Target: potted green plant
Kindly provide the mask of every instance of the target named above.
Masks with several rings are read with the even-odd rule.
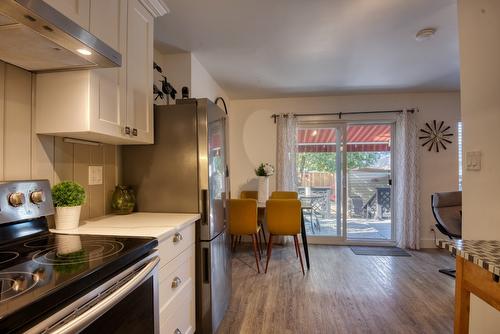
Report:
[[[56,229],[61,230],[78,228],[81,209],[81,207],[85,202],[85,191],[83,187],[77,183],[72,181],[64,181],[52,187],[52,194],[54,205],[56,210],[55,217],[55,221]]]

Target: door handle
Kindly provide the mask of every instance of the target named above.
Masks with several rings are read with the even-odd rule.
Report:
[[[132,133],[133,136],[138,136],[138,130],[135,128],[133,128]]]
[[[160,261],[160,257],[154,257],[136,274],[132,277],[124,284],[116,290],[93,306],[53,331],[50,332],[54,334],[73,333],[79,332],[99,317],[110,309],[134,290],[143,283],[144,279],[150,274]]]
[[[203,282],[208,284],[209,282],[210,284],[210,276],[209,269],[210,271],[209,262],[209,250],[208,248],[204,248],[202,249],[203,255]]]
[[[201,212],[202,218],[202,224],[204,225],[208,225],[208,215],[209,217],[208,210],[208,202],[207,204],[208,198],[208,191],[207,189],[203,189],[201,190],[202,204],[202,208]]]
[[[126,133],[124,134],[130,135],[131,133],[131,128],[129,126],[125,126],[124,132]]]

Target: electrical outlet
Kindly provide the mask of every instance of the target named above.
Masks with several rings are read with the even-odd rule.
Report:
[[[89,177],[88,181],[88,185],[99,185],[103,184],[103,166],[89,166],[88,173],[88,177]]]
[[[470,152],[466,152],[466,169],[469,171],[480,171],[481,169],[481,152],[479,151],[474,151]]]

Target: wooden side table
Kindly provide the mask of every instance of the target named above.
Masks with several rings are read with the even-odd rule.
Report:
[[[470,240],[455,240],[449,241],[441,240],[437,243],[440,247],[449,249],[456,257],[455,307],[454,334],[464,334],[469,333],[470,303],[470,294],[472,293],[496,309],[500,311],[500,241]]]

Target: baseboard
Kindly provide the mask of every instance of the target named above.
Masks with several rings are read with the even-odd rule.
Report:
[[[434,239],[421,239],[420,242],[420,248],[423,249],[433,248],[437,248],[436,244]]]

